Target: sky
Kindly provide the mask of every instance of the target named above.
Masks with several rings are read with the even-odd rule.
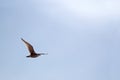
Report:
[[[0,49],[1,53],[0,60],[0,80],[120,80],[120,75],[119,77],[120,71],[120,32],[120,0],[98,0],[100,1],[94,0],[0,0]],[[47,52],[48,55],[38,57],[34,59],[25,57],[30,54],[29,53],[26,47],[20,38],[24,39],[33,45],[36,52]]]

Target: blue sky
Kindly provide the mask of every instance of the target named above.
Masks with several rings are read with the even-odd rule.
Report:
[[[102,0],[98,1],[94,0],[57,0],[59,1],[53,0],[0,0],[0,35],[1,39],[0,44],[1,44],[0,48],[1,52],[0,61],[1,65],[0,66],[0,76],[1,74],[0,80],[120,80],[120,75],[119,77],[120,71],[120,32],[120,0]],[[25,58],[29,54],[26,47],[20,39],[21,37],[32,44],[37,52],[48,52],[49,55],[39,57],[35,59]]]

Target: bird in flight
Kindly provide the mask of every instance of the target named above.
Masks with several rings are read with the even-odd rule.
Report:
[[[30,55],[26,56],[26,57],[31,58],[35,58],[42,55],[47,55],[47,53],[36,53],[34,50],[33,46],[22,38],[21,39],[25,44],[27,47],[29,51]]]

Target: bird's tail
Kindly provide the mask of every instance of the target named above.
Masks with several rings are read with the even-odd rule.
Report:
[[[39,53],[42,55],[48,55],[48,53]]]

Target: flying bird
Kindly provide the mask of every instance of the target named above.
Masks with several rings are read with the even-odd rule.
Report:
[[[34,50],[33,46],[22,38],[21,39],[25,44],[27,47],[29,51],[30,55],[26,56],[26,57],[30,58],[29,57],[31,58],[35,58],[42,55],[47,55],[47,53],[36,53]]]

